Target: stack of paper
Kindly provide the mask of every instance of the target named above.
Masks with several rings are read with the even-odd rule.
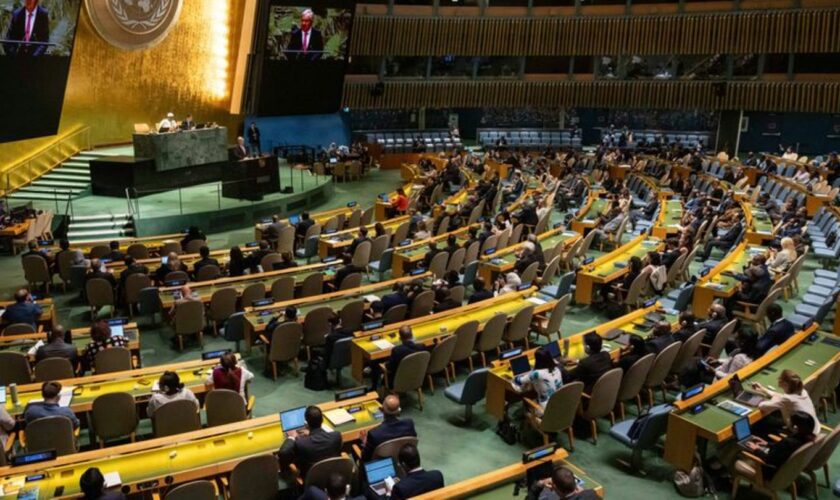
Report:
[[[42,340],[38,340],[35,345],[31,348],[29,349],[28,354],[30,356],[34,356],[40,347],[44,345],[44,341]]]
[[[74,386],[66,386],[68,387],[63,387],[60,393],[59,406],[64,407],[69,407],[72,400],[73,394]]]
[[[546,303],[546,301],[537,297],[533,296],[526,299],[526,300],[537,305],[541,305]]]
[[[376,340],[372,341],[374,345],[380,349],[384,350],[393,348],[394,344],[387,340],[383,339],[378,339],[380,340]]]
[[[342,425],[346,423],[355,421],[355,419],[348,411],[343,408],[339,408],[331,410],[325,412],[324,415],[334,426],[338,426]]]
[[[110,472],[104,474],[105,488],[110,488],[118,486],[122,484],[121,478],[118,471]]]
[[[363,297],[365,301],[372,303],[372,302],[376,302],[380,300],[378,296],[373,294],[368,294]]]

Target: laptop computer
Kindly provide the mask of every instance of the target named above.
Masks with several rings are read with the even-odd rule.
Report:
[[[744,389],[743,384],[738,375],[734,374],[730,379],[728,383],[733,393],[735,401],[752,407],[757,407],[765,398],[763,395],[755,392]]]
[[[302,429],[306,426],[305,417],[306,407],[300,407],[290,410],[280,412],[281,426],[286,436],[291,431]]]
[[[527,372],[531,370],[530,362],[527,355],[523,355],[510,360],[510,365],[514,376],[516,376]]]
[[[751,434],[751,428],[749,420],[749,417],[743,417],[732,423],[733,435],[739,447],[749,451],[748,443],[753,443],[760,448],[765,448],[767,444],[763,439]]]
[[[386,496],[386,484],[387,480],[396,481],[397,476],[392,457],[388,457],[371,461],[364,464],[366,478],[370,488],[375,493],[380,497]]]
[[[289,225],[297,225],[300,221],[300,216],[298,215],[293,215],[288,218]]]
[[[563,357],[560,350],[560,346],[558,342],[550,342],[544,346],[544,348],[554,360],[557,360]]]

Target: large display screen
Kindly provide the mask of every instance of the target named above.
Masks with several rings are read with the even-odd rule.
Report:
[[[268,6],[266,35],[264,43],[258,111],[262,115],[320,114],[335,112],[339,109],[348,54],[348,50],[355,6],[355,2],[336,0],[290,4],[288,0],[272,0]]]
[[[0,121],[0,142],[10,141],[55,134],[58,128],[79,14],[81,0],[0,0],[0,97],[0,105],[3,111]]]

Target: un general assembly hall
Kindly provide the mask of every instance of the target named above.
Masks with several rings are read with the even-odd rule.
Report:
[[[0,499],[203,500],[488,500],[821,499],[840,497],[840,0],[0,0]]]

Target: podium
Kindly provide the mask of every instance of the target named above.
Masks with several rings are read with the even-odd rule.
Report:
[[[134,156],[154,159],[157,172],[170,171],[200,165],[219,163],[227,160],[227,129],[223,127],[213,127],[209,128],[166,133],[138,134],[133,135]]]
[[[223,177],[222,196],[226,198],[254,201],[262,200],[263,195],[280,192],[279,164],[276,156],[264,156],[255,158],[249,158],[238,161],[231,161]]]

